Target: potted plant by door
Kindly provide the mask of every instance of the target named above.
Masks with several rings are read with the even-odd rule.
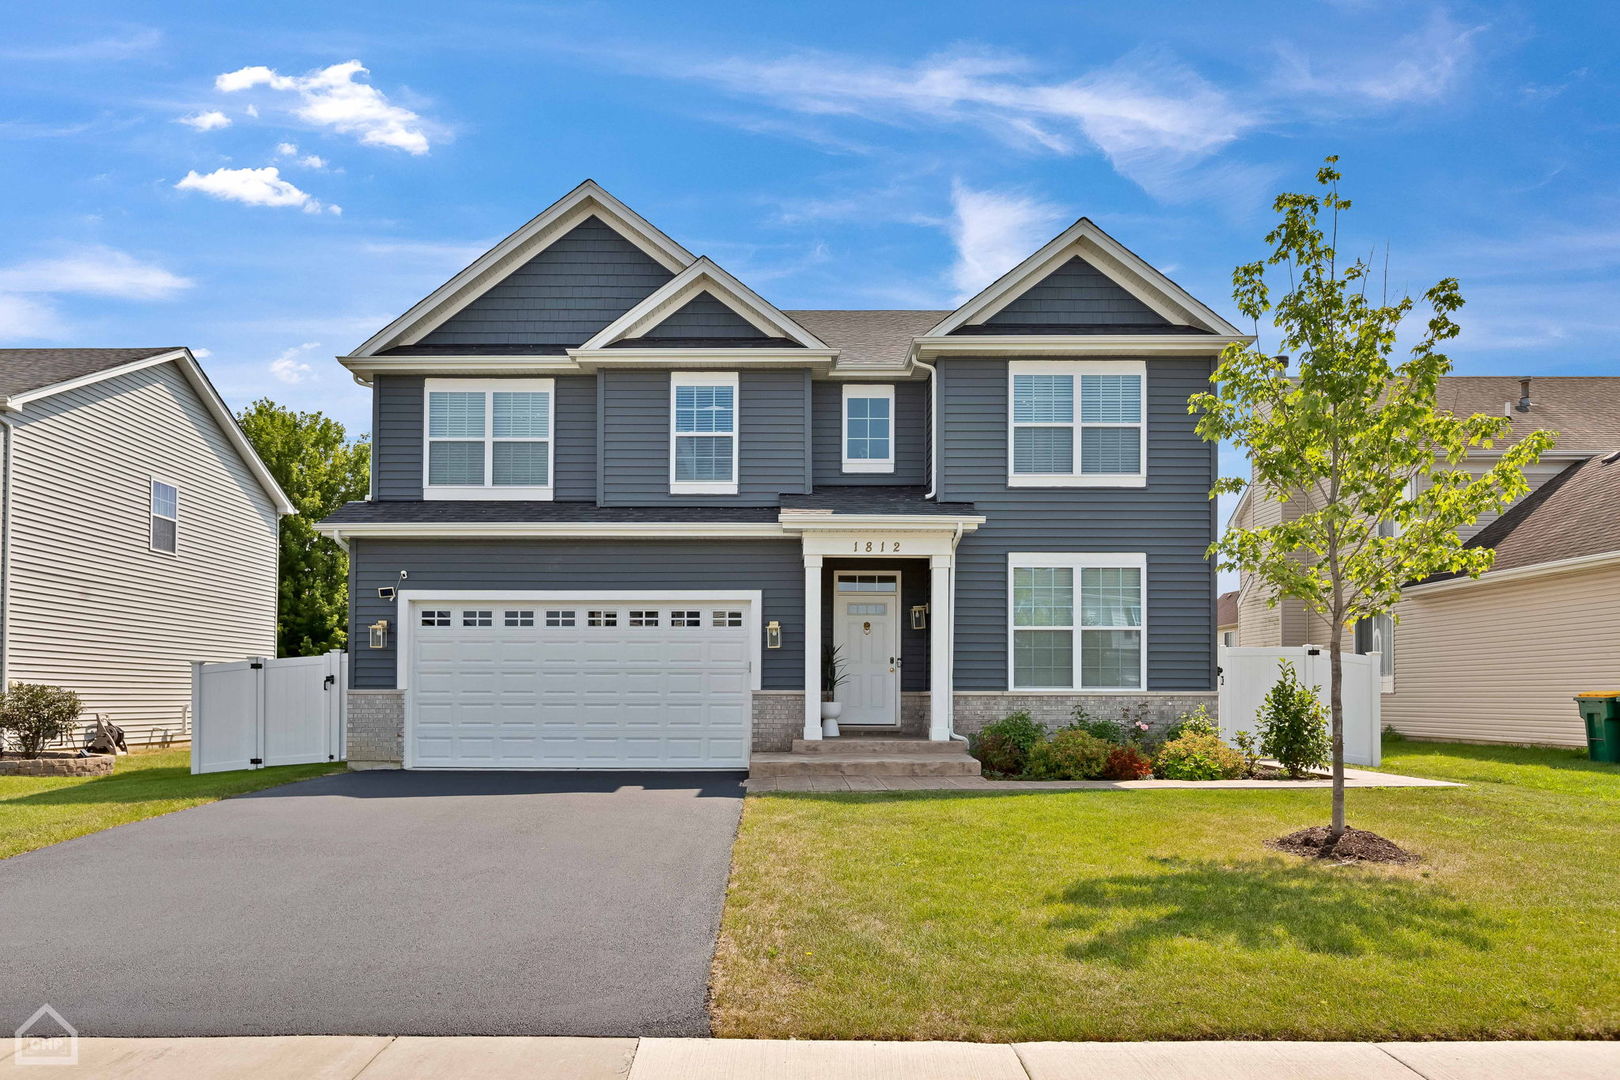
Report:
[[[834,699],[837,687],[847,680],[844,670],[846,662],[841,655],[841,646],[833,645],[824,647],[822,669],[822,695],[821,712],[824,737],[839,737],[838,719],[842,712],[842,704]]]

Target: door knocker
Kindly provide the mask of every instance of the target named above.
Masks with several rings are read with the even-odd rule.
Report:
[[[871,632],[871,623],[868,621],[863,623],[863,634],[869,636]]]

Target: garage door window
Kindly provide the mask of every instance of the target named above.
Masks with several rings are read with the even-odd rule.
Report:
[[[656,610],[630,610],[629,627],[638,628],[658,627],[660,623],[659,614]]]
[[[493,623],[493,610],[463,610],[462,615],[462,627],[491,627]]]
[[[571,610],[546,610],[545,626],[549,628],[572,628],[576,626],[576,613]]]
[[[700,628],[702,624],[701,612],[689,610],[677,610],[671,612],[671,626],[678,628]]]
[[[449,627],[451,623],[451,614],[450,610],[434,609],[424,609],[421,613],[421,625],[425,627]]]
[[[614,611],[597,610],[588,612],[588,626],[600,628],[616,627],[618,623],[618,613]]]
[[[743,613],[739,611],[713,611],[712,625],[717,628],[736,628],[743,626]]]
[[[531,610],[507,610],[504,614],[504,626],[510,628],[528,628],[535,626],[535,613]]]

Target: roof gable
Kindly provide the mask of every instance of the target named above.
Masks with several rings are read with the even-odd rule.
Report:
[[[652,340],[717,338],[745,340],[763,340],[761,330],[705,289],[661,322],[644,333],[643,338]]]
[[[580,347],[585,350],[604,349],[634,341],[640,347],[674,347],[674,341],[689,344],[695,339],[686,332],[698,326],[730,326],[731,332],[695,338],[712,346],[716,338],[735,343],[735,347],[796,347],[828,351],[826,344],[706,256],[700,258]],[[741,337],[733,318],[755,331],[754,338]],[[687,311],[693,301],[700,301],[695,309]],[[675,323],[666,331],[662,330],[672,319]]]
[[[1240,336],[1242,332],[1086,218],[1082,218],[931,328],[929,336],[944,336],[972,327],[984,327],[976,332],[1006,332],[1018,326],[1035,335],[1095,331],[1097,326],[1135,333],[1161,326],[1165,333],[1193,331],[1226,336]]]
[[[480,345],[501,344],[566,347],[590,336],[583,328],[610,319],[615,305],[620,313],[635,303],[634,293],[644,296],[695,261],[688,251],[589,179],[507,237],[354,351],[353,356],[370,356],[418,343],[437,349],[456,344]],[[528,340],[493,342],[487,337],[518,333]],[[451,326],[453,318],[477,304],[470,318]],[[547,260],[538,257],[559,244],[558,251]],[[639,253],[646,261],[630,257],[629,248]],[[444,340],[482,335],[480,340]],[[573,340],[538,341],[538,337]]]

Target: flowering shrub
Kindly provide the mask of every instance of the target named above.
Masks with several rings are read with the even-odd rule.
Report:
[[[1166,743],[1161,749],[1154,762],[1154,775],[1162,779],[1191,780],[1241,779],[1245,772],[1245,765],[1241,755],[1223,742],[1217,735],[1196,733],[1183,735]]]
[[[1153,772],[1152,762],[1139,750],[1133,746],[1116,746],[1109,753],[1101,775],[1104,780],[1132,780],[1150,778]]]
[[[1027,774],[1036,779],[1055,780],[1073,780],[1094,779],[1101,776],[1113,746],[1082,729],[1066,728],[1055,733],[1047,740],[1038,744],[1031,750],[1026,767]]]
[[[987,725],[969,740],[969,752],[980,761],[984,768],[992,772],[1013,775],[1021,774],[1024,770],[1031,750],[1045,738],[1046,732],[1044,726],[1032,719],[1027,711],[1020,710]]]

